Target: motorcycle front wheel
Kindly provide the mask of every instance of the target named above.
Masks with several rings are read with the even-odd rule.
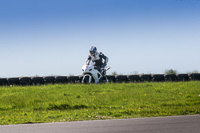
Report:
[[[90,77],[88,76],[84,76],[82,80],[82,83],[86,84],[90,83]]]

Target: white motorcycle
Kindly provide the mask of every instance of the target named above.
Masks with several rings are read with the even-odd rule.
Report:
[[[109,68],[111,67],[107,66],[100,71],[103,71],[104,73],[104,77],[101,73],[96,66],[93,65],[95,64],[92,64],[88,65],[84,65],[82,68],[82,72],[83,70],[82,74],[83,76],[82,83],[93,83],[97,84],[103,82],[109,82],[105,74],[107,70],[111,69]]]

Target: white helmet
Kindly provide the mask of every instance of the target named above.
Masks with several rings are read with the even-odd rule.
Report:
[[[97,48],[93,46],[92,46],[89,51],[91,56],[95,56],[97,52]]]

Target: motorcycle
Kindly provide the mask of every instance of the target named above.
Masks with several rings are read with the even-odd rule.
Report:
[[[83,80],[82,78],[82,83],[96,83],[94,84],[109,82],[106,76],[106,71],[110,69],[109,65],[108,67],[107,65],[104,69],[103,67],[101,70],[97,67],[93,65],[95,64],[85,65],[87,64],[83,65],[82,70]]]

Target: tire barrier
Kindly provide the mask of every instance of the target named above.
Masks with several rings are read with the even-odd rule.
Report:
[[[165,81],[177,81],[177,77],[176,74],[166,74],[165,77]]]
[[[43,77],[34,77],[30,78],[32,79],[32,84],[35,85],[40,85],[44,84],[44,80]]]
[[[9,85],[7,79],[5,78],[0,78],[0,86],[4,86]]]
[[[180,81],[188,81],[189,79],[189,78],[188,74],[177,74],[177,80]]]
[[[153,74],[152,77],[152,81],[159,82],[165,81],[165,79],[164,74]]]
[[[194,74],[189,74],[189,79],[192,80],[200,80],[200,73],[192,73]]]
[[[80,79],[79,76],[68,76],[67,79],[68,79],[68,83],[80,83]]]
[[[81,83],[83,79],[83,78],[82,74],[80,77],[79,75],[79,79],[80,83]]]
[[[7,80],[9,85],[20,85],[20,81],[19,78],[8,78]]]
[[[109,81],[110,82],[115,83],[116,81],[116,79],[114,75],[107,75],[107,77]]]
[[[32,81],[30,77],[21,77],[23,78],[19,78],[21,86],[22,85],[23,86],[32,85]]]
[[[58,76],[56,77],[55,78],[55,83],[65,84],[69,82],[68,81],[67,76]]]
[[[46,84],[54,84],[55,82],[55,77],[53,76],[46,76],[48,77],[43,77],[45,85]]]
[[[133,75],[117,75],[115,76],[111,75],[107,75],[107,77],[111,83],[133,82],[144,82],[144,81],[148,82],[152,81],[155,82],[174,81],[191,81],[195,80],[200,81],[200,73],[194,73],[192,74],[165,74],[167,75],[161,74],[152,74]],[[20,85],[24,86],[31,85],[37,85],[52,84],[56,83],[60,84],[75,83],[81,83],[83,76],[48,76],[44,77],[26,77],[4,78],[0,78],[0,86],[15,85]]]
[[[116,80],[117,83],[127,82],[128,80],[127,76],[125,75],[117,75],[115,76]]]
[[[127,77],[129,82],[140,82],[141,80],[139,75],[128,75]]]
[[[146,81],[150,82],[152,79],[152,78],[151,74],[144,74],[140,75],[141,81],[144,81],[142,82]]]

